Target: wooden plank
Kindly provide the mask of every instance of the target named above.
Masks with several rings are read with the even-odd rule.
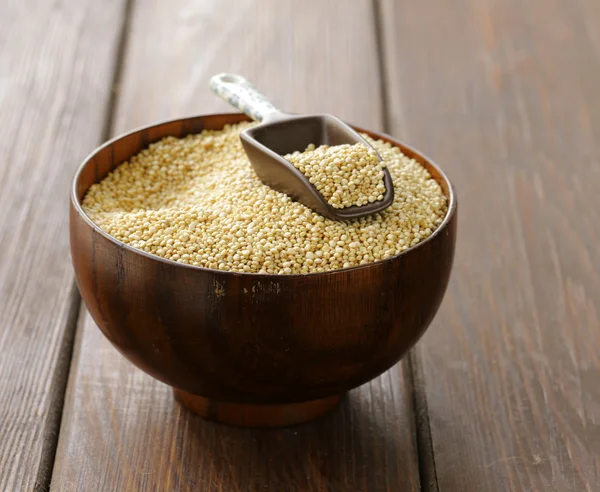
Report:
[[[133,367],[111,347],[86,313],[80,323],[52,485],[54,490],[201,490],[206,491],[301,490],[339,491],[346,490],[419,490],[419,483],[409,389],[400,366],[354,392],[337,412],[316,423],[285,430],[263,431],[235,429],[205,422],[173,402],[170,389]],[[301,3],[270,0],[236,3],[236,10],[222,2],[205,3],[184,0],[166,3],[158,0],[136,3],[116,120],[116,133],[170,117],[231,110],[206,89],[210,75],[226,70],[244,73],[274,99],[275,103],[293,112],[328,111],[367,127],[380,128],[382,120],[373,18],[370,0],[349,3],[313,1]]]
[[[44,489],[48,486],[55,450],[79,301],[74,286],[68,252],[67,203],[71,176],[79,161],[101,140],[123,11],[123,2],[116,0],[101,3],[91,0],[50,2],[30,0],[19,2],[1,2],[0,11],[0,147],[3,158],[0,168],[0,395],[0,491]]]
[[[431,431],[421,442],[432,441],[428,490],[515,490],[600,491],[600,326],[598,304],[600,297],[600,265],[597,254],[600,237],[600,98],[600,4],[595,0],[462,0],[449,9],[446,0],[419,2],[385,0],[382,4],[390,131],[432,156],[449,174],[459,190],[459,240],[453,280],[440,313],[416,352],[417,388],[427,406],[424,419]]]

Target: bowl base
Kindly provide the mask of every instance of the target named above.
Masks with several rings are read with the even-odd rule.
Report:
[[[336,395],[321,399],[298,403],[270,405],[252,404],[247,404],[210,400],[206,398],[179,390],[174,388],[174,397],[186,408],[206,419],[225,424],[241,427],[285,427],[306,422],[322,416],[335,408],[341,401],[343,395]]]

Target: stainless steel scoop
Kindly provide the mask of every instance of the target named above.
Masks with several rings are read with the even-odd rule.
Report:
[[[384,167],[384,178],[385,192],[382,200],[360,206],[353,206],[341,209],[333,208],[310,182],[306,176],[282,156],[295,151],[304,151],[309,144],[320,145],[362,144],[371,147],[357,132],[337,118],[328,114],[299,116],[281,112],[244,77],[234,74],[222,73],[212,77],[210,81],[211,90],[229,103],[261,124],[241,132],[240,138],[246,153],[257,175],[262,182],[279,192],[283,192],[321,215],[333,220],[346,220],[359,218],[384,210],[394,201],[394,192],[392,179],[388,169]]]

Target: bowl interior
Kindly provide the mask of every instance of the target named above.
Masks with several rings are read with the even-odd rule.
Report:
[[[180,138],[190,134],[196,134],[206,129],[215,130],[221,130],[225,125],[238,123],[244,121],[251,121],[249,117],[241,113],[224,113],[179,119],[160,123],[132,131],[114,138],[97,149],[87,157],[76,173],[73,181],[72,202],[76,209],[91,226],[96,227],[87,216],[81,207],[81,202],[90,186],[100,181],[119,165],[146,148],[150,144],[169,136]],[[426,168],[432,176],[438,183],[448,200],[448,208],[444,220],[431,236],[414,247],[400,254],[405,254],[429,240],[440,230],[445,226],[455,212],[456,204],[456,198],[452,184],[442,170],[428,158],[411,147],[385,134],[372,131],[351,125],[357,131],[368,135],[373,138],[385,141],[401,149],[406,156],[414,159]]]

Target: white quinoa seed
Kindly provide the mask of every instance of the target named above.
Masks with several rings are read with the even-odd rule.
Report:
[[[447,201],[439,185],[419,163],[402,154],[399,148],[363,135],[379,154],[392,175],[395,192],[395,202],[383,211],[368,217],[346,222],[328,220],[299,203],[261,183],[250,164],[239,141],[239,132],[254,124],[243,122],[218,131],[208,130],[179,139],[170,136],[153,144],[118,167],[99,183],[91,186],[82,203],[83,209],[96,224],[114,238],[135,248],[182,263],[227,271],[275,274],[297,274],[330,271],[374,262],[394,256],[426,239],[440,225],[447,211]]]
[[[304,152],[297,151],[284,156],[288,161],[303,173],[332,207],[339,209],[354,206],[360,206],[384,199],[385,190],[383,164],[378,158],[373,149],[359,143],[354,145],[346,144],[334,146],[323,145],[316,148],[314,144],[310,144]]]

